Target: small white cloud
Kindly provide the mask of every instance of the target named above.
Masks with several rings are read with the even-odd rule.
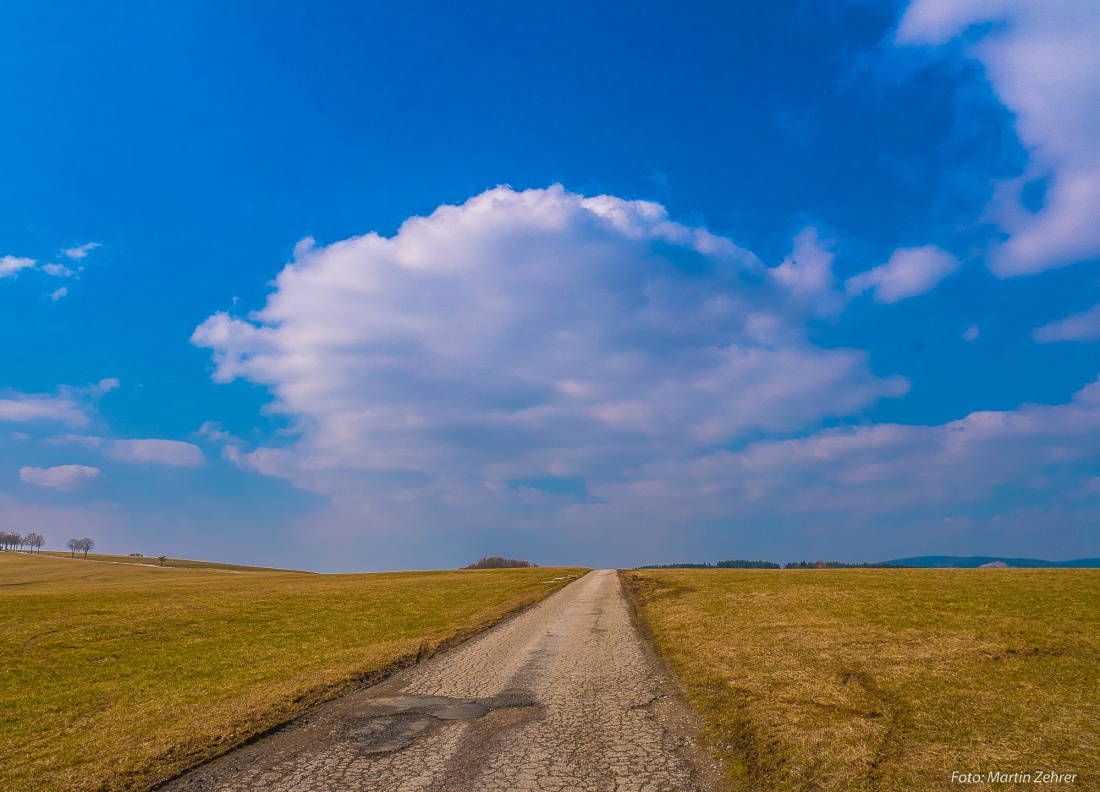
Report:
[[[63,254],[73,260],[80,260],[86,257],[89,251],[100,246],[100,243],[89,242],[84,244],[63,250]]]
[[[62,287],[52,292],[50,296],[52,301],[57,301],[66,296],[68,292],[66,287]]]
[[[119,461],[135,463],[155,463],[185,467],[196,467],[202,464],[205,458],[201,449],[190,443],[181,441],[158,439],[134,439],[130,440],[117,440],[111,443],[106,453],[110,457]]]
[[[1100,340],[1100,305],[1096,305],[1088,310],[1045,325],[1036,329],[1032,333],[1033,340],[1039,343],[1047,343],[1063,341],[1071,341],[1092,342]]]
[[[36,263],[36,259],[27,258],[23,258],[7,255],[0,258],[0,278],[13,277],[23,270],[33,268]]]
[[[42,266],[41,270],[47,274],[57,277],[70,277],[75,274],[73,270],[63,265],[55,263],[51,263]]]
[[[85,407],[74,399],[63,396],[16,394],[12,398],[0,399],[0,421],[25,422],[40,420],[56,421],[73,426],[82,426],[90,422]]]
[[[88,390],[97,395],[102,395],[107,393],[120,387],[120,381],[116,378],[103,378],[97,383],[89,387]]]
[[[971,324],[962,334],[962,338],[966,341],[971,342],[977,340],[980,335],[980,331],[977,325]]]
[[[896,250],[887,262],[869,271],[857,275],[847,280],[845,286],[849,295],[854,296],[873,289],[875,301],[882,303],[892,303],[929,292],[947,276],[959,268],[959,260],[936,246],[929,245],[915,248],[904,248]]]
[[[224,431],[218,421],[206,421],[199,427],[198,434],[199,437],[205,438],[211,442],[227,442],[234,439],[232,435],[228,431]]]
[[[25,441],[29,439],[29,435],[26,433],[14,431],[10,433],[11,437],[19,441]]]
[[[814,312],[820,315],[829,315],[839,312],[843,306],[843,302],[835,290],[835,279],[833,271],[834,253],[830,250],[833,240],[821,240],[817,228],[807,227],[795,237],[792,253],[785,258],[781,264],[767,271],[771,278],[787,287],[794,298],[813,304]]]
[[[102,474],[98,468],[75,464],[57,466],[49,468],[31,467],[23,467],[20,471],[20,480],[25,483],[62,490],[70,490],[98,478]]]
[[[268,476],[291,479],[297,471],[296,461],[292,452],[285,449],[261,447],[251,452],[242,452],[238,445],[226,445],[222,452],[222,457],[242,470],[249,470]]]

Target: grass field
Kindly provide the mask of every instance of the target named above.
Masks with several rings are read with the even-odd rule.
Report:
[[[481,628],[561,587],[582,571],[545,568],[481,571],[330,575],[275,571],[250,571],[218,565],[166,568],[120,563],[0,552],[0,751],[0,790],[86,790],[143,788],[278,723],[356,683],[406,663],[448,641]]]
[[[276,570],[264,567],[248,566],[198,560],[166,558],[162,565],[157,557],[149,557],[125,556],[89,553],[86,559],[117,564],[131,564],[182,569],[206,569],[232,571],[297,571],[295,570]],[[74,554],[67,551],[44,551],[34,555],[48,556],[60,558],[84,560],[83,554],[78,552]]]
[[[1072,783],[1054,787],[1100,790],[1100,570],[714,570],[632,570],[621,575],[663,655],[687,686],[692,705],[705,717],[709,745],[723,759],[731,788],[755,790],[895,790],[958,789],[951,773],[1032,773],[1032,783],[968,784],[968,788],[1035,789],[1035,771],[1077,774]]]

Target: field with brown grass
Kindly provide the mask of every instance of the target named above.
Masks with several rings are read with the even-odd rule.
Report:
[[[551,593],[575,578],[582,570],[542,568],[475,571],[326,575],[171,561],[163,569],[155,559],[104,557],[100,560],[4,552],[0,554],[0,731],[1,790],[140,790],[303,711],[308,706],[414,660]]]
[[[951,774],[1021,773],[1016,782],[964,785],[969,788],[1034,789],[1038,771],[1076,776],[1042,788],[1100,789],[1100,570],[1000,569],[709,570],[638,570],[621,573],[640,614],[673,671],[684,681],[692,704],[705,718],[708,744],[722,760],[732,790],[928,790],[961,788]]]

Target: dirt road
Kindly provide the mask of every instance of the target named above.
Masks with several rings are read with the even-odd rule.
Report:
[[[687,758],[691,741],[675,734],[680,720],[667,682],[651,658],[632,620],[615,571],[594,572],[521,614],[447,652],[376,685],[319,707],[287,728],[172,782],[165,789],[180,792],[203,790],[273,790],[301,792],[347,790],[394,792],[469,790],[571,792],[575,790],[672,792],[697,789]]]

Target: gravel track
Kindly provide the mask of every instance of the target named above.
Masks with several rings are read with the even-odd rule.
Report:
[[[283,730],[201,767],[162,788],[172,792],[270,790],[285,792],[331,792],[345,790],[449,792],[455,790],[570,792],[575,790],[667,792],[699,789],[691,771],[700,766],[689,737],[693,727],[634,624],[615,571],[593,572],[520,614],[450,650],[381,683],[316,708]]]

